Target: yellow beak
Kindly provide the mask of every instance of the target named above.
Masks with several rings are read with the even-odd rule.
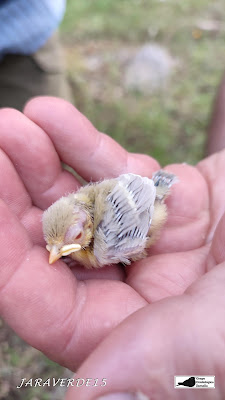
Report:
[[[72,244],[70,245],[66,245],[59,249],[58,246],[54,245],[49,249],[49,246],[46,246],[47,250],[51,251],[50,252],[49,259],[49,264],[52,264],[57,261],[57,260],[63,256],[65,256],[77,251],[78,251],[81,249],[81,245],[77,244]]]
[[[50,251],[49,260],[49,264],[52,264],[58,260],[62,256],[60,251],[59,250],[57,246],[53,246]]]

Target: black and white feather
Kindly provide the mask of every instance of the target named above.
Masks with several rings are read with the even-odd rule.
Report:
[[[154,210],[154,204],[156,196],[156,189],[153,180],[130,173],[122,175],[117,179],[114,187],[105,199],[107,206],[100,222],[95,231],[94,244],[94,254],[100,265],[119,263],[130,264],[130,261],[143,252],[146,246],[147,236],[149,231]]]
[[[173,174],[165,171],[164,170],[160,170],[158,171],[157,171],[153,174],[152,179],[156,188],[156,200],[163,202],[169,193],[171,187],[174,183],[178,182],[178,178]]]

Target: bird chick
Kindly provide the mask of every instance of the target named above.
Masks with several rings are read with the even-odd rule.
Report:
[[[47,244],[46,248],[50,252],[49,263],[51,264],[63,256],[69,256],[87,268],[99,268],[105,265],[121,263],[127,265],[146,256],[146,250],[158,237],[160,229],[167,219],[167,208],[164,201],[168,194],[173,183],[177,180],[174,175],[161,170],[154,174],[151,179],[130,173],[121,175],[117,178],[107,180],[82,187],[77,193],[73,193],[61,198],[50,206],[43,214],[43,233]]]

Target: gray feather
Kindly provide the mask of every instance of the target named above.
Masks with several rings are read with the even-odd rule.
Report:
[[[152,179],[156,188],[156,199],[162,202],[166,198],[169,193],[171,186],[178,181],[178,179],[174,174],[161,170],[158,171],[153,174],[153,175]]]
[[[156,191],[153,180],[132,174],[124,174],[119,177],[115,186],[106,198],[106,205],[104,215],[95,232],[94,245],[94,253],[100,264],[102,265],[121,262],[125,264],[129,264],[132,258],[144,251],[148,232],[150,227],[153,214]]]

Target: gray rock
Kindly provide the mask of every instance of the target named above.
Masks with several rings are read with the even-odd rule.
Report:
[[[201,19],[197,20],[196,24],[195,24],[197,28],[203,31],[212,32],[217,32],[223,29],[223,24],[221,21],[212,19]]]
[[[176,64],[175,60],[171,57],[168,51],[162,47],[158,45],[153,43],[154,44],[147,44],[141,47],[134,57],[127,66],[125,70],[124,85],[127,90],[137,91],[145,94],[149,94],[164,88],[170,76],[173,69]]]

